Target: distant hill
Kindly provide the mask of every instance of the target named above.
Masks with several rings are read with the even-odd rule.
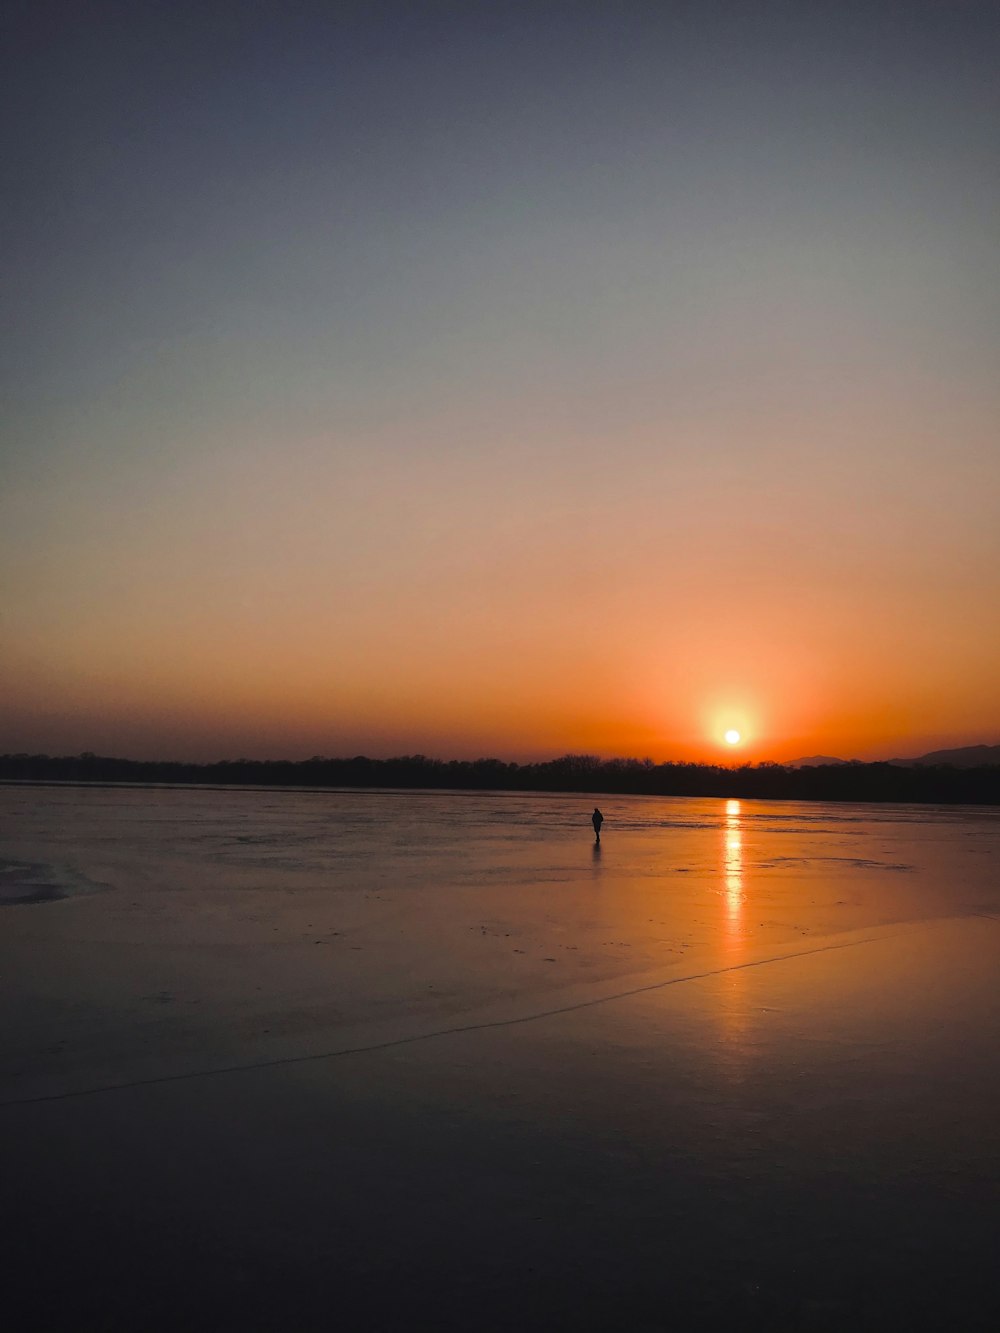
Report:
[[[963,769],[994,765],[1000,765],[1000,745],[980,745],[937,751],[914,757],[894,758],[884,762],[899,767],[910,767],[948,765]],[[785,769],[842,765],[852,762],[840,758],[822,755],[816,755],[782,762]]]
[[[989,745],[979,745],[936,751],[912,758],[897,758],[887,761],[891,764],[903,767],[942,765],[949,765],[956,768],[971,768],[989,765],[1000,765],[1000,745]]]

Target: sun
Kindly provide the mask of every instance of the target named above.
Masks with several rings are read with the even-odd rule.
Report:
[[[741,739],[741,733],[735,729],[730,729],[725,732],[724,738],[727,743],[731,745],[737,745]]]

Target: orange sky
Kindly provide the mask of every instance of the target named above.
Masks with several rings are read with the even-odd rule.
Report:
[[[997,491],[987,452],[949,520],[940,503],[959,489],[943,459],[899,488],[906,460],[877,453],[868,437],[838,440],[831,424],[811,457],[752,437],[745,421],[743,453],[727,476],[715,459],[727,431],[684,452],[684,426],[645,427],[628,438],[580,441],[566,428],[563,481],[518,442],[468,458],[460,424],[436,419],[429,442],[387,473],[381,443],[368,443],[371,466],[345,476],[333,442],[313,441],[293,456],[263,449],[247,468],[244,447],[207,450],[183,475],[136,498],[136,478],[118,474],[121,495],[81,509],[82,468],[47,496],[45,539],[21,562],[20,583],[7,617],[20,631],[6,661],[9,748],[197,756],[423,753],[520,758],[577,751],[673,758],[779,759],[820,752],[849,757],[887,756],[996,737],[1000,620],[987,612],[995,587],[989,498]],[[744,734],[738,752],[720,743],[727,726]],[[827,461],[837,448],[852,460],[839,476]]]
[[[0,749],[201,758],[416,753],[525,759],[577,751],[684,759],[880,758],[1000,739],[1000,393],[996,371],[996,144],[985,109],[995,73],[967,32],[870,27],[857,48],[823,6],[790,40],[782,6],[702,29],[641,6],[606,33],[599,11],[566,33],[555,15],[526,33],[455,29],[462,59],[430,37],[368,64],[362,31],[318,32],[272,68],[206,70],[181,43],[161,66],[128,24],[105,44],[96,28],[66,65],[23,69],[23,121],[35,152],[8,249],[16,301],[0,506]],[[178,69],[203,96],[196,126],[179,113]],[[72,119],[45,97],[57,74]],[[727,726],[744,733],[737,751],[720,741]],[[359,49],[329,80],[327,62]]]

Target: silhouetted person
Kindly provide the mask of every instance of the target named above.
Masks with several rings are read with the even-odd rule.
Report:
[[[599,809],[595,807],[592,817],[592,822],[595,833],[596,842],[600,844],[600,835],[604,817]]]

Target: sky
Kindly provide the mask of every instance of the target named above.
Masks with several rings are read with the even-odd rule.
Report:
[[[532,760],[573,752],[735,762],[827,755],[877,759],[1000,739],[1000,334],[997,6],[973,1],[599,3],[35,3],[7,5],[4,36],[2,451],[0,455],[0,750],[199,759],[414,754]]]

